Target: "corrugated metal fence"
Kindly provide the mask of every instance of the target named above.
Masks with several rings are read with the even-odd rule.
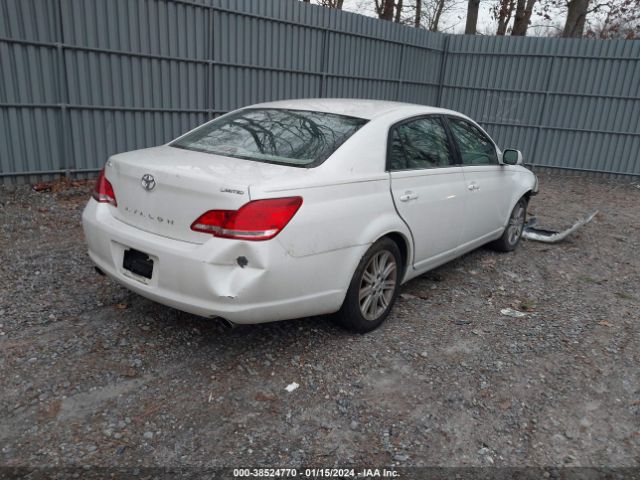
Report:
[[[457,36],[432,33],[288,0],[0,0],[0,179],[7,181],[31,181],[56,174],[93,172],[102,166],[109,154],[163,143],[213,116],[244,105],[267,100],[302,97],[359,97],[389,99],[442,106],[465,112],[480,122],[503,145],[522,149],[528,162],[553,167],[640,175],[640,42]]]

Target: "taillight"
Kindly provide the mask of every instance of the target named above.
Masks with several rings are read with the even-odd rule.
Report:
[[[267,240],[276,236],[289,222],[301,206],[302,202],[302,197],[287,197],[252,201],[244,205],[238,210],[211,210],[204,213],[191,225],[191,229],[195,231],[212,234],[217,237],[249,240],[256,241]]]
[[[96,201],[103,203],[108,203],[114,206],[117,206],[117,203],[112,185],[105,177],[104,168],[99,173],[92,196]]]

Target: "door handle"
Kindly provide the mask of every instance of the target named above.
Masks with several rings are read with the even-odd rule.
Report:
[[[418,194],[415,193],[411,191],[406,191],[404,194],[399,197],[400,201],[405,202],[412,200],[414,200],[418,198]]]
[[[481,188],[474,182],[473,182],[467,186],[468,190],[473,191],[478,190]]]

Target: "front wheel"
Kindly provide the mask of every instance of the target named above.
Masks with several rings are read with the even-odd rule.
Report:
[[[490,245],[497,250],[505,252],[513,251],[517,246],[521,238],[524,227],[526,215],[527,203],[526,198],[521,198],[517,203],[512,211],[507,224],[502,236]]]
[[[395,242],[388,238],[382,238],[370,247],[361,260],[354,274],[344,301],[342,307],[336,315],[340,324],[349,330],[360,333],[364,333],[374,330],[388,317],[396,298],[403,269],[401,261],[401,254]]]

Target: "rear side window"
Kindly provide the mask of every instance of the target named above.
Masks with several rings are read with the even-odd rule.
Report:
[[[203,126],[171,144],[174,147],[262,162],[304,167],[316,166],[325,160],[352,135],[368,121],[364,119],[328,113],[279,109],[245,109],[230,115],[226,115]]]
[[[434,117],[426,117],[406,122],[394,127],[391,132],[390,157],[390,170],[424,169],[450,166],[452,162],[452,154],[444,127],[440,120]]]
[[[489,165],[498,164],[497,152],[495,146],[485,134],[475,126],[470,123],[463,120],[453,118],[449,118],[449,122],[451,130],[460,150],[462,165]]]

